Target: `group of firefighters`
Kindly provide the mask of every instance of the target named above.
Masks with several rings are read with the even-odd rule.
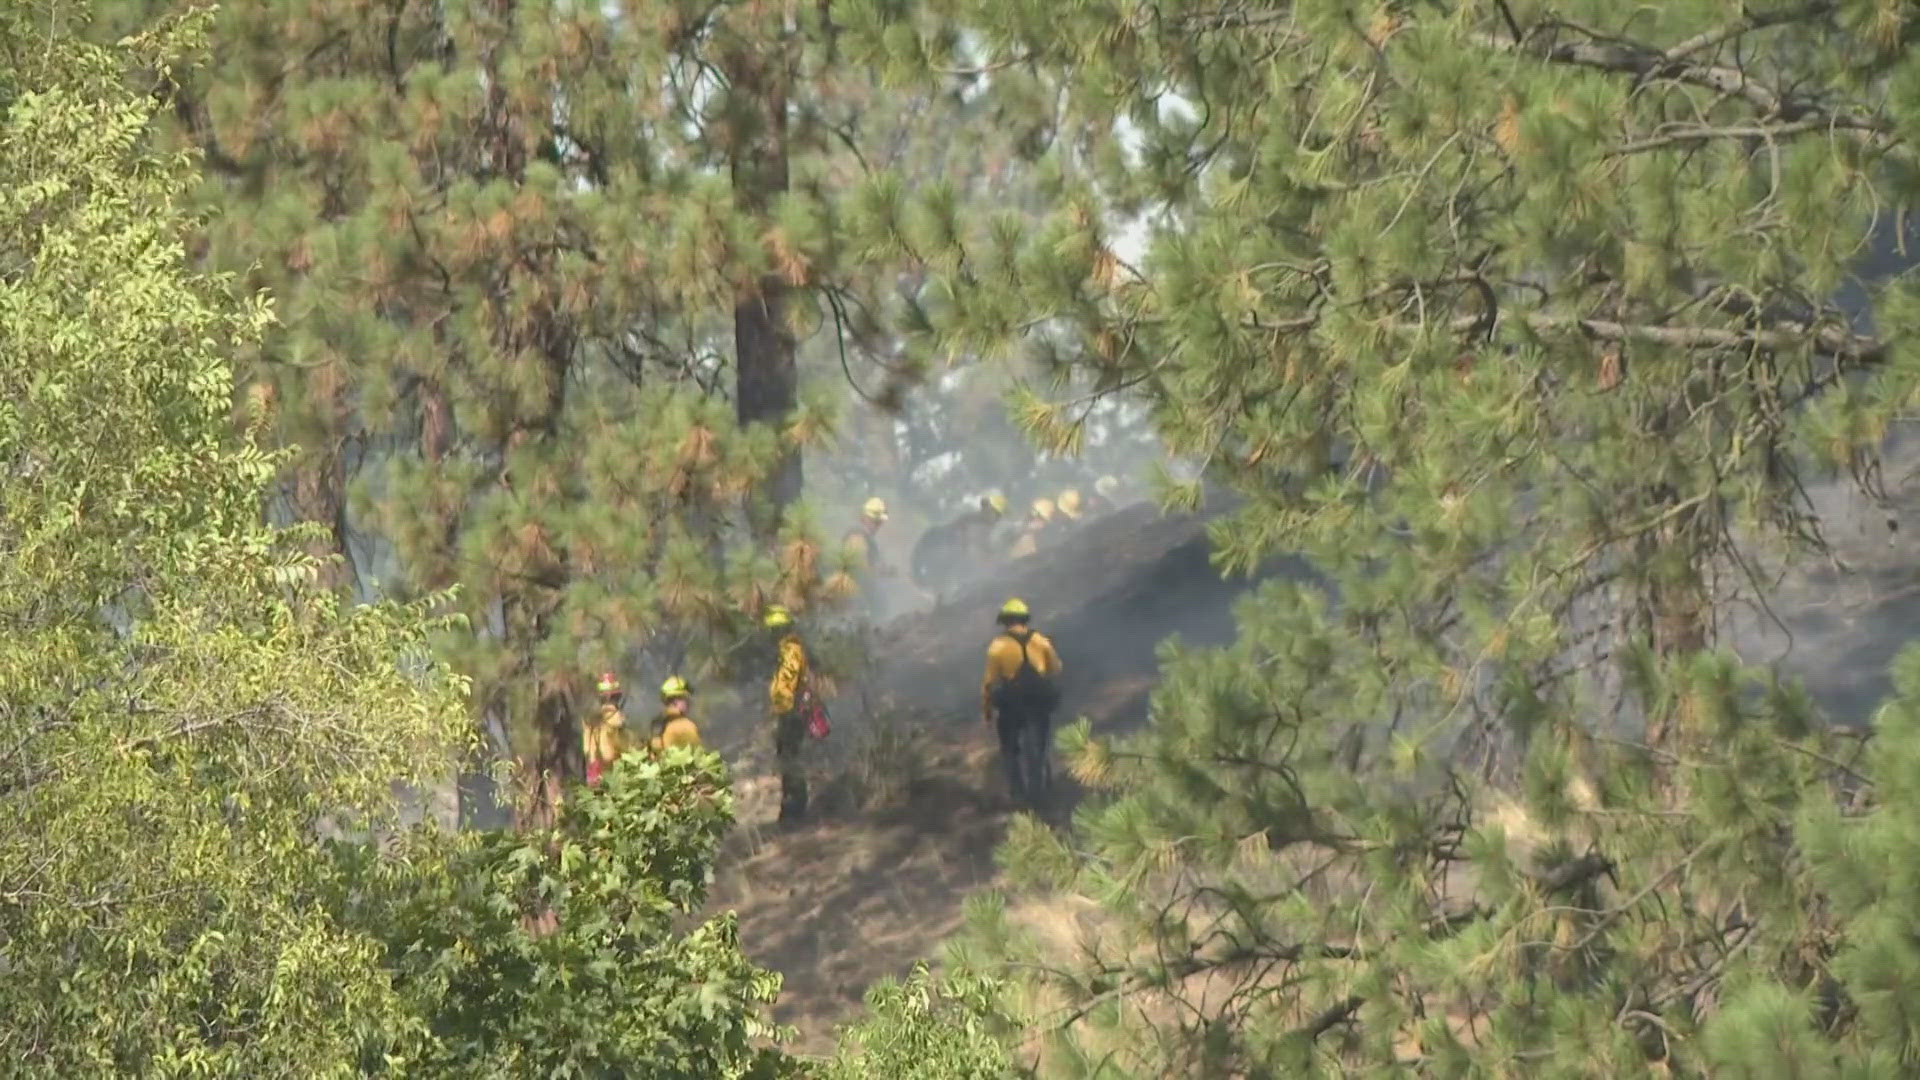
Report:
[[[981,688],[981,719],[996,729],[1011,794],[1032,799],[1045,793],[1051,778],[1047,763],[1053,713],[1059,703],[1058,679],[1063,663],[1049,638],[1030,627],[1031,613],[1025,602],[1015,597],[1004,604],[996,615],[1001,631],[989,642]],[[801,755],[807,737],[826,735],[824,716],[814,698],[806,649],[789,610],[777,605],[767,608],[762,620],[776,662],[768,686],[768,704],[780,781],[780,822],[795,823],[807,813],[808,791]],[[698,728],[691,715],[692,686],[681,676],[668,677],[660,688],[661,708],[642,737],[630,728],[624,715],[625,691],[617,676],[607,672],[598,679],[599,706],[583,728],[588,785],[598,785],[607,767],[634,749],[656,754],[674,746],[701,746]]]
[[[1015,597],[1004,602],[996,617],[1000,630],[988,644],[980,697],[982,720],[996,729],[1010,794],[1033,800],[1044,794],[1051,781],[1047,755],[1062,663],[1050,639],[1032,628],[1029,605]],[[814,693],[806,647],[789,609],[773,604],[761,614],[763,637],[755,651],[771,669],[766,691],[780,781],[780,822],[795,823],[806,814],[809,794],[801,758],[806,739],[827,734],[826,715]],[[629,728],[624,712],[625,690],[614,673],[605,673],[598,679],[599,706],[583,730],[588,785],[598,785],[607,767],[631,750],[658,753],[675,746],[701,746],[699,730],[691,714],[692,687],[682,676],[671,676],[659,688],[661,707],[643,736]],[[1006,500],[997,493],[983,497],[977,509],[951,522],[930,528],[915,547],[912,566],[915,582],[939,596],[972,559],[990,554],[994,532],[1005,516]],[[1072,524],[1114,508],[1117,481],[1102,476],[1090,501],[1071,488],[1053,499],[1036,498],[1007,553],[1013,559],[1032,552]],[[864,504],[860,522],[847,536],[868,572],[887,572],[875,538],[888,516],[884,501],[874,497]]]
[[[1084,498],[1079,490],[1071,487],[1052,497],[1035,497],[1022,520],[1008,522],[1008,500],[996,491],[980,497],[975,507],[949,521],[927,528],[913,547],[909,567],[914,584],[938,601],[946,599],[971,568],[989,563],[997,553],[1014,560],[1035,553],[1081,523],[1117,508],[1119,479],[1108,474],[1095,482],[1092,495]],[[874,617],[878,617],[876,580],[896,573],[883,557],[876,537],[889,518],[885,501],[877,497],[866,500],[859,522],[843,537],[843,546],[863,579],[858,583]]]

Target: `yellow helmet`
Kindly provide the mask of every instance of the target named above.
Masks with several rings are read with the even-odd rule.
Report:
[[[1119,486],[1119,480],[1113,475],[1103,475],[1096,480],[1094,489],[1097,494],[1104,497],[1111,497],[1117,490]]]
[[[888,521],[888,513],[885,501],[877,496],[867,499],[863,506],[862,515],[864,519],[880,522]]]
[[[1070,518],[1079,518],[1081,511],[1081,496],[1077,489],[1067,489],[1060,494],[1057,501],[1058,509]]]
[[[1052,499],[1039,498],[1034,500],[1031,506],[1033,514],[1043,520],[1051,520],[1055,511],[1055,505]]]
[[[666,702],[679,698],[691,697],[692,689],[685,679],[679,676],[674,676],[667,679],[660,687],[661,701]]]
[[[768,606],[763,615],[763,626],[768,629],[777,629],[792,626],[792,616],[786,607],[777,604]]]
[[[994,514],[1003,516],[1007,508],[1007,500],[1004,495],[998,492],[991,492],[983,499],[987,507],[991,509]]]
[[[596,687],[599,694],[607,696],[619,693],[622,687],[616,675],[610,672],[606,672],[599,676]]]
[[[1026,621],[1030,616],[1029,606],[1020,598],[1010,598],[1002,606],[998,613],[997,619],[1002,622],[1013,621]]]

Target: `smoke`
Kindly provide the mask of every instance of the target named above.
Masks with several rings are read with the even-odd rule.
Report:
[[[1005,498],[1006,514],[992,541],[995,552],[1009,551],[1037,500],[1059,501],[1070,491],[1090,510],[1099,487],[1109,487],[1114,506],[1129,506],[1151,496],[1157,469],[1186,479],[1199,474],[1196,464],[1174,460],[1155,431],[1146,404],[1134,396],[1093,396],[1091,387],[1047,373],[1047,400],[1073,402],[1065,416],[1080,428],[1078,452],[1070,455],[1045,454],[1009,413],[1008,396],[1019,384],[1034,385],[1036,374],[1013,363],[983,360],[944,372],[909,395],[896,415],[861,401],[849,388],[842,422],[831,445],[808,451],[804,495],[830,541],[837,542],[858,525],[862,504],[871,496],[885,500],[890,518],[875,536],[885,562],[898,572],[868,582],[878,596],[879,622],[933,607],[934,597],[913,582],[910,570],[913,547],[926,531],[976,510],[989,494]],[[815,377],[841,378],[837,365]]]

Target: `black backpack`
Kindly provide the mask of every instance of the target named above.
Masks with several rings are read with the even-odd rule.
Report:
[[[1019,636],[1009,632],[1003,635],[1013,640],[1020,646],[1022,656],[1021,665],[1014,675],[999,686],[996,695],[998,706],[1005,711],[1030,711],[1050,715],[1060,702],[1060,692],[1054,679],[1035,668],[1028,653],[1028,640],[1031,635]]]

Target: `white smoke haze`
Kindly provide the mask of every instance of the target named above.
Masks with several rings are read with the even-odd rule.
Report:
[[[1080,379],[1064,379],[1024,360],[982,359],[940,373],[907,395],[899,414],[890,414],[853,396],[831,445],[806,454],[804,496],[826,538],[835,546],[858,522],[862,506],[869,497],[885,499],[890,517],[876,537],[885,559],[901,573],[878,581],[883,619],[932,607],[933,597],[914,585],[907,571],[913,546],[925,531],[975,510],[989,493],[1007,500],[1007,513],[995,538],[995,551],[1005,551],[1036,500],[1054,500],[1070,490],[1089,501],[1103,476],[1117,481],[1114,504],[1124,506],[1152,497],[1156,473],[1165,470],[1184,480],[1199,475],[1198,463],[1175,458],[1154,431],[1146,403],[1131,395],[1096,396]],[[1009,413],[1008,395],[1021,384],[1052,402],[1075,402],[1070,415],[1083,425],[1079,453],[1056,456],[1040,451]],[[813,377],[843,379],[836,360],[828,373],[827,364],[807,365]]]

